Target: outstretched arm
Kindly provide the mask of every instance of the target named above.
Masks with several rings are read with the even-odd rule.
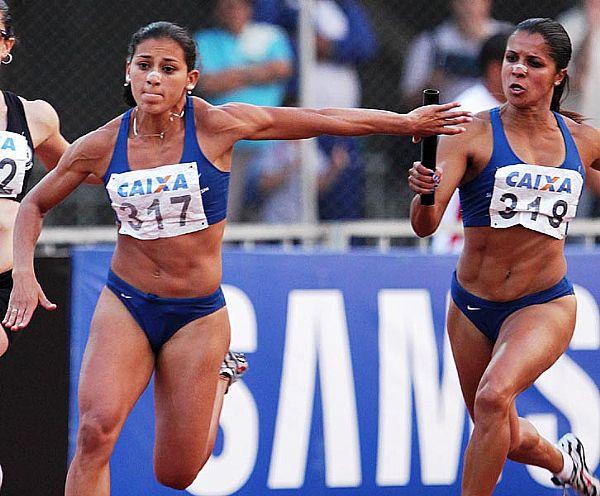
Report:
[[[259,107],[242,104],[229,104],[219,107],[214,107],[208,112],[214,112],[211,127],[220,134],[225,133],[234,141],[245,139],[256,140],[279,139],[301,139],[319,136],[323,134],[353,136],[376,134],[409,135],[419,138],[436,134],[458,134],[466,130],[458,125],[472,121],[471,113],[463,110],[453,110],[461,104],[455,103],[420,107],[407,114],[400,114],[383,110],[359,109],[318,109],[275,107]]]
[[[85,137],[72,145],[63,156],[56,167],[38,183],[24,199],[19,209],[15,223],[13,241],[13,286],[7,312],[2,322],[5,327],[15,331],[27,326],[36,307],[40,304],[49,311],[57,307],[47,299],[35,277],[33,261],[35,246],[41,231],[43,218],[47,212],[65,198],[92,173],[97,175],[95,155],[88,145],[90,140]]]

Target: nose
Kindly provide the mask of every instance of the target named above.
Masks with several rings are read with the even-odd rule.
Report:
[[[525,65],[518,63],[520,64],[514,64],[511,69],[512,73],[513,74],[517,75],[522,74],[520,75],[525,75],[528,73],[528,69]]]
[[[161,81],[161,76],[159,71],[155,70],[152,70],[147,73],[146,81],[150,84],[153,85],[159,85]]]

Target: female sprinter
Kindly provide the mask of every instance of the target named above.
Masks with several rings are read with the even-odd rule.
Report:
[[[28,101],[8,91],[2,91],[2,98],[0,102],[0,175],[0,311],[3,315],[7,310],[12,284],[11,270],[13,263],[13,228],[19,206],[27,189],[27,185],[33,166],[34,151],[48,169],[54,168],[69,144],[60,133],[58,116],[49,103],[40,100]],[[12,60],[11,50],[15,43],[11,13],[5,1],[0,0],[0,63],[9,64]],[[15,333],[0,329],[0,355],[5,353]],[[48,308],[54,307],[46,300],[42,300],[41,304]]]
[[[565,277],[564,241],[568,223],[575,215],[587,168],[600,169],[600,133],[593,128],[559,114],[560,99],[568,79],[567,68],[571,54],[570,40],[562,26],[551,19],[530,19],[519,24],[509,39],[502,70],[503,87],[507,101],[504,106],[479,114],[461,136],[441,140],[438,155],[440,168],[435,176],[417,162],[409,172],[409,184],[416,193],[436,192],[436,206],[422,206],[418,195],[412,202],[411,222],[419,237],[433,233],[455,188],[459,187],[465,230],[465,243],[452,284],[447,326],[464,398],[475,427],[465,455],[462,496],[491,496],[507,458],[548,469],[557,485],[570,486],[581,495],[600,496],[600,483],[587,470],[582,443],[570,433],[562,438],[556,448],[541,437],[528,421],[518,417],[514,398],[528,387],[565,352],[574,331],[576,302],[572,286]],[[435,187],[443,170],[444,181]]]
[[[221,287],[221,243],[225,225],[228,182],[233,144],[242,139],[299,139],[324,134],[359,135],[381,133],[423,136],[438,133],[455,134],[464,130],[454,126],[471,120],[466,112],[453,110],[456,104],[420,108],[406,115],[374,110],[350,109],[311,110],[296,108],[264,108],[236,103],[215,107],[198,98],[188,96],[198,81],[195,44],[187,31],[169,22],[156,22],[140,29],[132,38],[126,66],[126,84],[130,85],[134,108],[73,144],[55,169],[33,189],[23,203],[16,222],[14,287],[5,323],[12,330],[25,327],[38,303],[46,300],[33,272],[33,253],[45,213],[64,198],[90,173],[103,179],[119,223],[119,235],[105,289],[100,296],[92,323],[79,384],[80,419],[76,453],[67,477],[66,495],[99,496],[110,494],[109,459],[125,419],[155,372],[156,438],[154,452],[154,471],[160,484],[181,489],[190,486],[212,451],[223,395],[217,393],[218,370],[229,343],[229,324]]]

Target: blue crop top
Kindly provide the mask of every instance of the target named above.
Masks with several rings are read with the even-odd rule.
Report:
[[[478,176],[467,183],[459,187],[459,192],[464,227],[475,227],[490,226],[490,205],[493,192],[495,177],[497,169],[507,166],[519,164],[526,164],[515,153],[510,146],[503,127],[500,115],[500,108],[495,108],[490,111],[490,117],[493,134],[493,150],[492,155],[487,165]],[[585,180],[585,170],[574,140],[562,116],[558,112],[553,112],[564,140],[566,152],[564,161],[559,168],[572,170],[580,173]]]
[[[226,218],[227,210],[227,202],[230,173],[219,170],[207,159],[201,150],[197,140],[193,101],[191,97],[187,97],[185,106],[184,119],[185,131],[183,152],[180,163],[197,165],[199,183],[200,187],[201,201],[208,225],[216,224]],[[104,183],[107,187],[112,175],[126,173],[131,171],[127,155],[127,145],[129,125],[133,109],[129,109],[123,116],[121,122],[117,139],[112,157],[103,179]],[[146,182],[142,181],[141,185],[138,189],[142,193],[146,192]],[[129,196],[134,195],[135,184],[129,191]],[[159,187],[166,191],[168,187],[159,183]],[[153,169],[159,170],[159,166]]]

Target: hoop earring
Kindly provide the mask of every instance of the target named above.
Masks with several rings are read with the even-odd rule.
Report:
[[[10,64],[13,60],[13,55],[10,53],[8,53],[5,58],[1,59],[0,61],[1,63],[6,65]]]

